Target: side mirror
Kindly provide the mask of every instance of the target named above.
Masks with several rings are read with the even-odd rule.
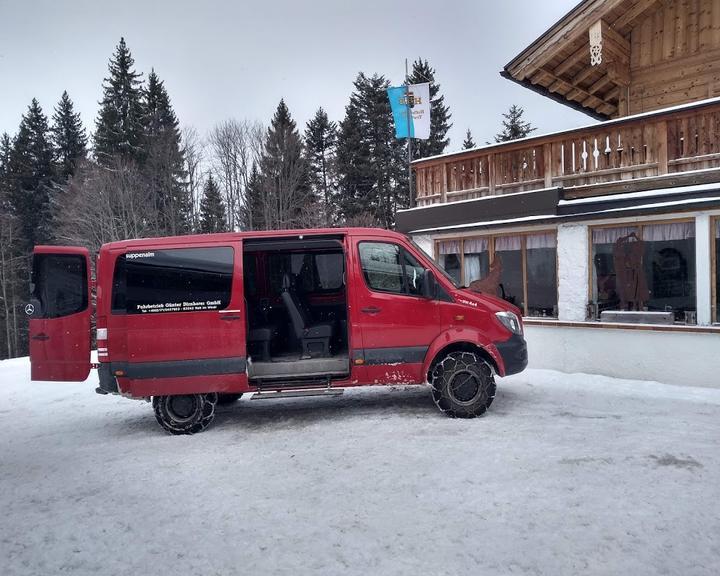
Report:
[[[438,288],[437,281],[434,275],[431,270],[425,270],[422,281],[423,281],[423,296],[429,299],[436,299],[437,295]]]

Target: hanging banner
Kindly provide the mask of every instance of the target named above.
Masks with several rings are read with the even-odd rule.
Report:
[[[431,111],[429,83],[422,83],[407,86],[391,87],[387,89],[395,124],[396,138],[407,138],[428,139],[430,135],[430,119]],[[408,115],[408,106],[411,111]]]

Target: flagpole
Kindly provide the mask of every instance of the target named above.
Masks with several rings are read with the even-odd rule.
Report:
[[[411,125],[411,110],[409,96],[409,85],[408,62],[406,57],[405,62],[406,81],[405,84],[406,88],[405,92],[406,98],[406,112],[408,136],[407,135],[408,147],[408,175],[409,197],[409,206],[413,208],[415,204],[412,189],[412,169],[411,165],[412,159],[412,139],[410,135]]]

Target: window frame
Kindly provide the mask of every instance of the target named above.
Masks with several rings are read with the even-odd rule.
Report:
[[[414,298],[425,299],[424,295],[418,295],[410,293],[408,287],[408,280],[407,275],[405,254],[409,252],[406,247],[398,243],[386,240],[360,240],[357,245],[357,249],[358,261],[363,279],[365,285],[369,291],[384,294],[389,294],[397,296],[404,296]],[[361,244],[385,244],[397,247],[400,251],[400,264],[402,268],[402,281],[403,291],[399,292],[374,288],[370,285],[363,266],[362,255],[360,250]],[[417,260],[420,265],[424,264],[414,256],[412,257]],[[429,269],[422,266],[427,273]]]
[[[652,220],[630,221],[624,221],[595,225],[589,225],[587,233],[588,251],[587,299],[588,307],[593,300],[593,230],[602,229],[633,227],[638,229],[638,237],[643,241],[643,227],[656,225],[669,224],[692,223],[697,234],[697,225],[695,216],[678,218]],[[697,307],[697,284],[696,289],[695,301]],[[697,281],[697,270],[696,272],[696,283]],[[598,317],[597,321],[600,321]]]
[[[718,262],[718,256],[716,232],[717,227],[720,226],[720,215],[710,216],[710,234],[711,274],[711,324],[715,325],[720,324],[720,302],[718,302],[719,294],[717,288]]]
[[[466,240],[484,239],[488,241],[489,264],[493,264],[495,257],[495,246],[496,238],[503,237],[521,237],[522,267],[523,303],[521,310],[524,317],[528,317],[528,285],[527,262],[527,237],[544,234],[551,234],[555,237],[556,249],[556,265],[555,286],[556,296],[559,296],[559,259],[557,255],[557,228],[543,228],[542,229],[517,232],[496,232],[491,234],[471,235],[438,238],[434,239],[434,259],[437,265],[441,266],[439,258],[440,254],[439,249],[440,243],[448,241],[459,241],[460,249],[459,259],[460,263],[460,286],[466,286],[465,277],[465,255],[464,244]]]

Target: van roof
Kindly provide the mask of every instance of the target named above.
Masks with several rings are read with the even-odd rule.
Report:
[[[405,237],[403,234],[385,229],[377,228],[345,227],[343,228],[328,228],[306,229],[233,232],[209,234],[199,234],[179,236],[149,238],[117,241],[104,244],[101,248],[101,251],[116,249],[125,249],[139,247],[146,248],[150,246],[157,248],[190,243],[212,243],[234,241],[241,239],[266,238],[289,238],[301,236],[337,236],[352,235],[374,236],[399,239]]]

